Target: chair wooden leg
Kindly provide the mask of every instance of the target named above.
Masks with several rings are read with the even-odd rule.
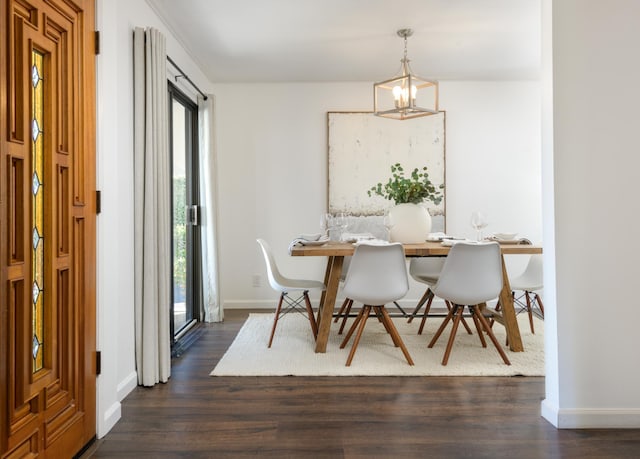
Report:
[[[432,303],[434,296],[435,295],[429,289],[428,291],[430,294],[423,316],[418,332],[420,336],[423,332],[424,327],[429,314]]]
[[[535,297],[535,301],[536,301],[540,310],[542,317],[543,319],[544,317],[544,306],[542,301],[540,297],[537,293],[534,293]]]
[[[482,327],[479,321],[476,316],[472,313],[472,318],[474,322],[479,338],[483,347],[486,348],[487,346],[486,340],[485,340]]]
[[[379,310],[382,316],[383,320],[386,324],[385,327],[391,336],[395,346],[401,349],[409,365],[415,365],[401,337],[386,310],[384,306],[380,306]]]
[[[461,323],[462,323],[465,329],[469,335],[473,334],[471,329],[467,322],[466,321],[464,317],[461,318]]]
[[[471,330],[464,317],[463,318],[462,316],[461,321],[464,327],[468,334],[473,334]],[[448,309],[451,310],[451,304],[447,301],[445,301],[445,303]]]
[[[384,326],[385,330],[388,334],[392,335],[392,333],[389,327],[389,325],[385,319],[382,313],[382,306],[372,306],[373,310],[379,322]],[[399,347],[399,342],[398,344],[394,338],[394,343],[395,347]]]
[[[339,310],[334,319],[334,323],[337,323],[340,317],[342,317],[343,314],[350,300],[349,298],[345,298]]]
[[[531,300],[529,291],[525,291],[526,305],[528,315],[529,319],[531,333],[535,335],[532,307]]]
[[[351,310],[352,308],[353,300],[349,299],[342,319],[341,326],[340,326],[338,334],[342,334],[348,318]]]
[[[281,293],[280,297],[275,313],[274,320],[270,337],[268,345],[268,349],[269,348],[271,347],[275,332],[281,309],[284,298],[285,293]]]
[[[356,328],[360,322],[364,313],[365,308],[363,307],[359,312],[354,321],[343,340],[340,346],[341,349],[344,348],[350,339]]]
[[[448,361],[452,348],[455,338],[456,333],[463,314],[464,308],[463,306],[454,305],[453,309],[455,318],[454,319],[452,328],[448,342],[445,351],[442,362],[443,366],[447,365]]]
[[[393,334],[393,330],[389,326],[390,318],[388,321],[385,317],[383,313],[384,306],[373,306],[374,312],[379,321],[384,327],[386,332],[392,337],[393,343],[395,347],[400,347],[400,341],[396,340],[396,335]],[[387,312],[385,308],[384,312]]]
[[[368,317],[371,310],[371,306],[365,305],[363,307],[364,312],[361,317],[359,322],[358,330],[354,339],[354,342],[351,349],[347,359],[346,366],[350,366],[356,351],[358,345],[362,335]]]
[[[317,339],[318,329],[317,323],[315,318],[310,300],[308,295],[308,291],[304,291],[303,294],[306,308],[311,327],[315,341]]]
[[[428,348],[432,348],[435,344],[446,327],[448,323],[452,318],[454,309],[450,308],[448,313],[447,315],[431,340],[428,345]]]
[[[407,323],[411,323],[413,319],[417,314],[420,309],[429,298],[433,296],[430,288],[428,288],[425,292],[416,306],[414,310],[410,315],[408,320]]]
[[[489,337],[493,343],[503,360],[505,364],[510,365],[511,364],[506,354],[502,348],[500,344],[496,338],[483,315],[480,312],[478,308],[473,308],[472,312],[478,319],[483,326]]]

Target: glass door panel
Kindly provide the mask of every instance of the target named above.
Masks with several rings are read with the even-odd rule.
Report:
[[[172,165],[172,235],[173,239],[172,254],[173,298],[171,310],[171,328],[174,346],[185,332],[200,319],[200,290],[199,267],[200,263],[198,214],[197,127],[197,105],[170,83],[169,87]]]
[[[186,226],[187,203],[186,198],[187,194],[186,183],[186,145],[185,136],[186,110],[184,106],[174,99],[172,105],[173,117],[172,142],[173,162],[172,180],[173,206],[173,309],[174,333],[181,330],[193,317],[192,311],[188,311],[186,306],[187,280],[187,235]]]

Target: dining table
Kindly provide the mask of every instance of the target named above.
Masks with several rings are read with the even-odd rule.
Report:
[[[315,353],[325,353],[329,336],[341,276],[344,257],[353,255],[356,246],[351,242],[344,242],[330,241],[324,244],[310,245],[295,245],[291,247],[290,252],[291,256],[314,256],[327,257],[324,281],[326,287],[321,296],[318,315],[319,323],[315,349]],[[503,286],[499,296],[500,310],[496,311],[483,305],[484,313],[505,327],[510,351],[520,352],[524,350],[516,315],[512,293],[504,260],[504,255],[515,255],[538,254],[542,253],[542,247],[537,245],[520,243],[516,241],[499,242],[502,255]],[[406,257],[446,257],[451,247],[440,242],[425,241],[421,243],[409,244],[403,244]]]

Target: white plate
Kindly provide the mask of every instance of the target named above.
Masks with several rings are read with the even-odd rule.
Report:
[[[300,235],[300,239],[301,239],[308,241],[317,241],[322,239],[322,234],[320,233],[305,233]]]
[[[318,246],[323,245],[329,242],[329,238],[322,238],[316,241],[312,241],[300,240],[299,243],[304,246]]]
[[[354,242],[352,243],[355,245],[367,245],[382,246],[391,244],[390,242],[385,240],[379,239],[365,239],[367,240],[362,240]]]
[[[504,241],[517,240],[516,237],[518,233],[506,233],[496,232],[498,233],[493,233],[493,235],[497,240]]]
[[[520,243],[520,239],[501,239],[496,237],[493,240],[502,244],[518,244]]]

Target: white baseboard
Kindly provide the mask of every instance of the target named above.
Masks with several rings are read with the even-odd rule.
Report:
[[[541,404],[541,415],[552,424],[559,429],[578,429],[582,428],[586,429],[605,428],[640,428],[640,409],[558,409],[550,404],[543,400]]]
[[[545,399],[541,403],[541,416],[549,422],[555,427],[557,428],[559,427],[558,422],[558,411],[555,406],[550,403]]]
[[[111,430],[121,417],[121,402],[114,402],[105,412],[102,421],[98,423],[97,438],[102,438]]]
[[[119,401],[121,401],[132,391],[137,387],[137,371],[132,371],[129,375],[120,382],[117,387],[117,396]]]

